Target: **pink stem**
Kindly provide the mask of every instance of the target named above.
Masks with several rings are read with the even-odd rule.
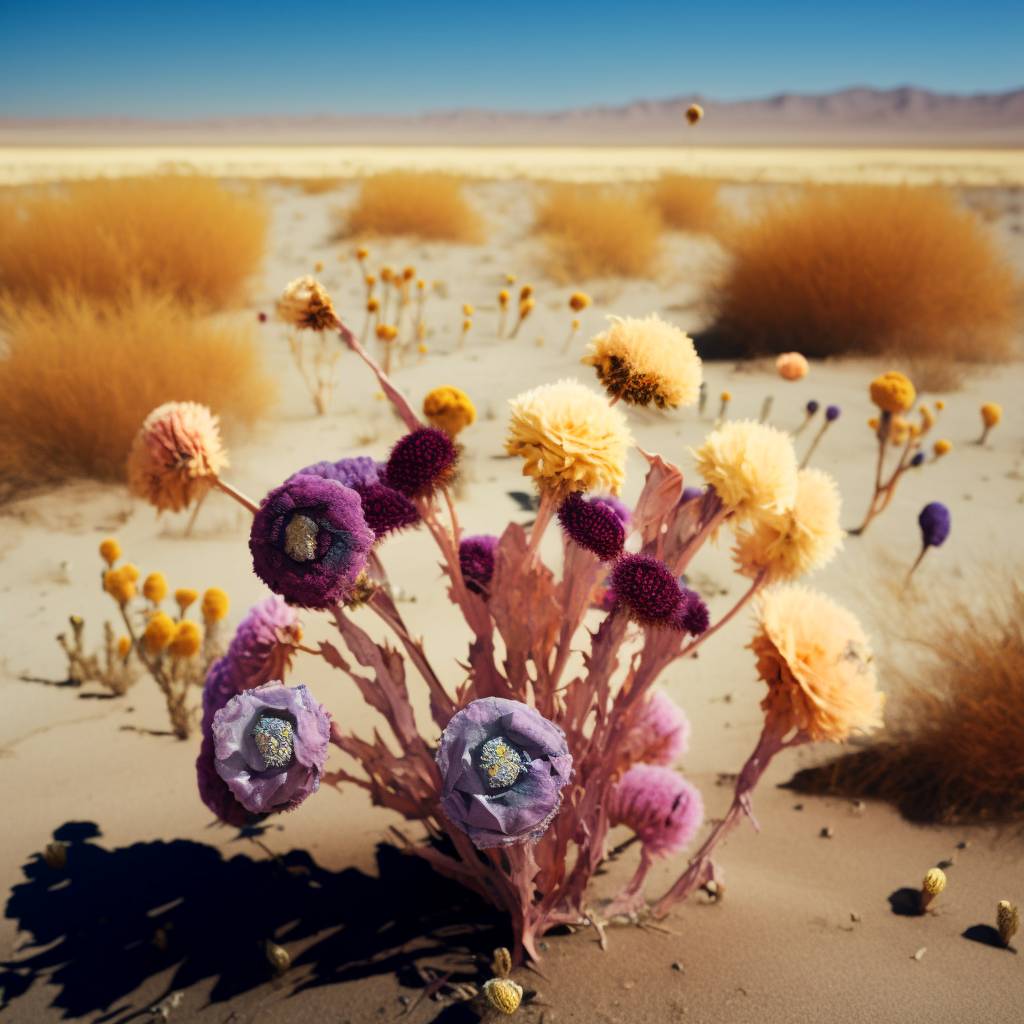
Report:
[[[767,569],[762,569],[749,588],[731,610],[716,623],[681,650],[678,657],[683,657],[693,652],[725,625],[750,601],[766,582]]]
[[[239,491],[216,476],[212,477],[213,485],[231,497],[244,507],[254,515],[259,512],[259,507],[246,496]]]

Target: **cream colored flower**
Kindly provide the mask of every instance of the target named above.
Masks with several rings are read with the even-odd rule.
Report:
[[[796,496],[793,509],[780,515],[766,514],[758,518],[749,527],[736,529],[737,543],[733,553],[742,573],[753,578],[765,569],[768,582],[791,581],[828,563],[841,547],[844,534],[839,524],[841,501],[835,481],[830,475],[815,469],[803,469],[798,472]]]
[[[767,513],[780,515],[792,509],[796,498],[798,465],[792,441],[789,435],[775,428],[748,420],[728,422],[708,436],[702,446],[696,450],[688,449],[696,460],[698,471],[707,484],[713,486],[726,505],[734,510],[739,521],[755,519]]]
[[[336,327],[338,322],[331,298],[317,280],[310,275],[291,281],[286,287],[283,296],[276,304],[276,314],[278,319],[299,328],[307,328],[319,331]]]
[[[854,732],[866,733],[881,726],[884,695],[878,691],[867,638],[856,618],[827,597],[797,585],[772,588],[761,595],[758,611],[760,630],[750,645],[757,657],[757,672],[770,688],[762,704],[768,723],[784,736],[794,729],[806,734],[812,741],[828,740],[842,743]]]
[[[576,381],[562,381],[525,392],[509,402],[512,413],[506,449],[509,454],[522,456],[525,461],[523,475],[532,476],[542,488],[576,491],[608,491],[618,495],[625,478],[625,458],[632,439],[622,412]]]
[[[170,402],[155,409],[146,419],[133,441],[128,460],[128,481],[130,490],[160,510],[179,511],[206,494],[214,478],[228,463],[219,435],[218,420],[206,406],[192,402]]]
[[[646,407],[653,401],[659,408],[693,405],[698,401],[702,374],[702,365],[691,340],[683,331],[652,314],[644,319],[624,318],[609,316],[610,327],[590,341],[587,354],[580,362],[596,368],[599,379],[610,395],[620,397],[627,403]]]

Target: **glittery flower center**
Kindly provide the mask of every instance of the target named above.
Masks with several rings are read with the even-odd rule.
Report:
[[[285,528],[284,547],[285,553],[295,561],[302,562],[311,561],[316,557],[317,547],[318,525],[313,519],[301,514],[295,514]]]
[[[259,720],[250,734],[259,752],[268,768],[287,768],[294,759],[292,723],[285,719],[264,714]]]
[[[503,788],[514,784],[521,773],[527,771],[529,763],[528,759],[513,748],[503,736],[497,736],[487,741],[480,749],[479,764],[486,774],[489,787],[493,789]]]

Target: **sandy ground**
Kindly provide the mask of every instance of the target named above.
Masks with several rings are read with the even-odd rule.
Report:
[[[5,815],[0,837],[0,890],[9,892],[0,942],[10,1021],[127,1020],[180,991],[171,1020],[278,1022],[408,1020],[476,1020],[467,1005],[419,999],[424,971],[436,966],[480,983],[473,957],[506,940],[499,917],[385,844],[396,816],[369,806],[361,790],[325,790],[254,837],[216,826],[196,795],[193,764],[199,742],[168,737],[161,696],[146,678],[121,699],[26,680],[63,680],[65,661],[53,638],[72,613],[84,615],[92,642],[114,609],[99,589],[98,540],[113,533],[142,572],[162,569],[173,586],[223,586],[233,596],[232,625],[265,592],[248,565],[246,515],[222,495],[211,495],[190,538],[183,538],[186,517],[156,517],[120,488],[82,482],[8,506],[0,517],[0,784]],[[815,749],[779,757],[754,798],[762,833],[745,825],[720,852],[729,897],[714,906],[696,898],[667,918],[669,933],[616,927],[604,953],[588,932],[549,936],[540,975],[522,970],[518,978],[538,995],[519,1012],[526,1020],[596,1022],[992,1022],[1014,1020],[1024,996],[1024,961],[970,937],[992,923],[998,899],[1024,903],[1020,842],[990,829],[912,827],[883,805],[801,797],[776,787],[802,765],[833,752]],[[441,286],[428,305],[429,352],[394,376],[414,402],[442,382],[463,387],[476,401],[480,420],[464,434],[467,450],[459,513],[469,532],[498,532],[509,518],[526,520],[507,492],[526,489],[517,463],[501,457],[506,398],[539,383],[587,372],[561,350],[569,326],[568,294],[538,273],[536,244],[527,236],[530,185],[498,182],[471,186],[494,226],[485,247],[372,242],[371,265],[413,266]],[[979,569],[1021,562],[1024,494],[1024,368],[1015,365],[974,376],[948,403],[938,432],[957,446],[947,458],[909,475],[883,518],[810,582],[852,608],[873,634],[882,680],[900,653],[885,625],[899,614],[883,581],[908,567],[918,551],[917,512],[931,499],[949,504],[954,523],[950,541],[923,561],[918,587],[979,588]],[[258,496],[301,466],[322,458],[385,453],[401,431],[364,366],[346,355],[332,414],[318,418],[277,325],[259,328],[268,364],[281,379],[282,401],[265,429],[233,444],[231,482]],[[845,361],[815,365],[803,382],[783,383],[767,365],[708,364],[708,393],[733,392],[729,416],[756,417],[771,394],[773,424],[795,429],[809,398],[844,408],[813,461],[839,479],[848,528],[863,514],[874,469],[867,384],[884,364]],[[761,690],[749,650],[750,621],[741,615],[691,661],[671,667],[663,683],[694,723],[685,770],[705,794],[709,819],[724,812],[731,795],[718,776],[739,770],[761,727]],[[248,317],[269,306],[283,283],[325,262],[322,279],[359,327],[362,287],[350,246],[330,241],[329,209],[352,193],[348,185],[337,193],[307,197],[294,188],[268,187],[274,206],[272,251]],[[660,314],[692,332],[701,326],[695,304],[701,274],[717,253],[706,239],[671,237],[659,282],[593,282],[581,338],[596,331],[605,313]],[[441,595],[437,561],[427,536],[411,534],[389,542],[383,557],[403,596],[402,611],[447,683],[458,681],[467,632]],[[638,442],[689,468],[685,449],[708,433],[717,402],[712,396],[703,418],[694,410],[629,415]],[[366,734],[375,721],[344,678],[304,655],[294,671],[345,724]],[[508,271],[537,287],[537,311],[515,341],[496,341],[496,295]],[[696,560],[693,577],[717,617],[741,592],[725,549],[708,548]],[[894,914],[889,898],[941,861],[953,861],[936,914],[923,918]],[[1024,271],[1020,210],[1012,193],[974,193],[999,213],[994,227]],[[977,407],[987,399],[1002,402],[1006,415],[985,449],[969,445],[981,430]],[[594,882],[595,901],[631,875],[637,853],[631,849]],[[269,937],[287,946],[295,966],[274,980],[259,945]],[[71,844],[66,872],[51,872],[38,854],[53,835]],[[686,864],[682,856],[653,870],[647,892],[662,892]],[[464,301],[477,307],[465,350],[454,353]],[[641,459],[632,456],[626,498],[635,498],[642,484]],[[310,639],[329,636],[327,624],[311,613],[304,618]],[[545,556],[558,558],[554,535],[545,539]]]
[[[650,179],[665,171],[708,176],[727,181],[793,183],[808,181],[966,185],[984,187],[1024,185],[1024,152],[1018,149],[802,147],[772,148],[757,146],[708,147],[544,146],[260,146],[227,144],[220,146],[0,146],[0,186],[85,177],[140,174],[172,169],[243,178],[311,178],[329,176],[347,178],[394,169],[434,170],[493,179],[540,179],[607,182]]]

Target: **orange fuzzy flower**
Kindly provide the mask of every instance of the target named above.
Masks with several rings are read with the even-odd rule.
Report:
[[[776,360],[776,367],[779,374],[783,379],[792,381],[801,379],[806,376],[809,371],[809,365],[805,357],[797,352],[781,353]]]

